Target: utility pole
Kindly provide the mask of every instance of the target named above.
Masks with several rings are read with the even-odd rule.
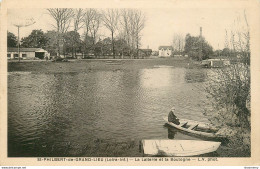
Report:
[[[218,50],[219,52],[218,53],[220,58],[220,53],[219,42],[218,44]]]
[[[18,30],[18,46],[17,44],[18,48],[18,59],[20,63],[20,41],[19,32],[20,26],[17,26]]]
[[[226,51],[228,48],[228,53],[226,57],[229,57],[230,55],[230,51],[231,49],[229,47],[229,42],[228,37],[227,30],[224,31],[226,31],[225,40],[225,45]]]
[[[18,58],[20,63],[20,28],[22,27],[26,27],[34,24],[35,22],[33,19],[33,18],[29,20],[29,22],[17,24],[13,24],[14,26],[18,28],[18,46],[17,44],[18,48]]]
[[[202,39],[202,27],[200,27],[200,50],[199,54],[200,52],[199,59],[202,60],[202,44],[203,46]]]

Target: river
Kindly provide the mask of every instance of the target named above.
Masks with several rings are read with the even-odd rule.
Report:
[[[176,115],[180,118],[186,118],[205,122],[209,122],[203,114],[207,100],[203,89],[203,85],[207,79],[207,69],[194,69],[178,68],[167,66],[160,66],[148,69],[130,70],[98,71],[89,72],[55,73],[10,72],[8,72],[8,156],[22,157],[26,156],[46,156],[46,148],[48,152],[53,151],[53,146],[58,147],[57,151],[55,155],[62,156],[62,153],[69,144],[74,144],[80,149],[84,147],[87,143],[97,139],[109,141],[123,141],[131,139],[137,140],[146,139],[199,139],[168,129],[164,124],[163,117],[167,115],[171,107],[175,105],[176,111]]]

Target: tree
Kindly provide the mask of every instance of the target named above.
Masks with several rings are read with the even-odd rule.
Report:
[[[211,45],[202,37],[198,37],[192,36],[189,34],[187,34],[185,40],[184,52],[190,56],[191,58],[199,60],[204,59],[210,58],[208,57],[213,54],[213,49]]]
[[[177,34],[174,34],[173,39],[173,45],[172,43],[173,49],[175,54],[182,54],[182,53],[184,50],[185,40],[183,35],[179,33],[180,34],[175,33]]]
[[[113,58],[115,58],[115,54],[114,37],[116,32],[118,28],[119,14],[118,10],[116,9],[107,9],[107,10],[102,12],[102,18],[104,25],[111,33],[112,46]]]
[[[133,13],[134,15],[133,9],[122,9],[121,12],[121,16],[120,23],[121,27],[119,35],[119,39],[124,39],[129,47],[129,51],[128,53],[132,56],[135,48],[134,39],[135,41],[133,27],[132,23],[133,19]]]
[[[33,30],[30,35],[21,39],[21,45],[22,47],[41,48],[46,49],[46,46],[48,42],[48,39],[42,30]]]
[[[250,54],[251,56],[250,47],[250,37],[249,26],[247,18],[246,11],[244,11],[243,17],[242,19],[239,15],[237,18],[234,22],[234,24],[231,31],[231,44],[233,48],[233,52],[238,55],[240,55],[242,63],[249,65],[250,65]]]
[[[84,20],[85,14],[84,10],[81,8],[77,9],[72,10],[74,11],[73,19],[74,23],[74,31],[77,32],[82,28],[83,28],[84,24]]]
[[[202,58],[200,58],[200,60],[203,59],[202,60],[210,58],[208,57],[213,54],[213,48],[212,47],[208,42],[204,41],[202,43]]]
[[[95,44],[97,40],[97,33],[99,29],[101,21],[101,15],[97,10],[93,10],[92,13],[92,20],[90,20],[89,28],[91,36],[93,39],[93,44]]]
[[[91,36],[87,35],[86,36],[85,34],[84,39],[81,43],[82,52],[85,54],[89,54],[91,50],[92,50],[94,46],[93,42],[93,38]]]
[[[50,54],[52,56],[57,56],[57,37],[58,39],[57,35],[58,35],[56,31],[47,31],[47,33],[45,33],[46,38],[47,36],[48,41],[46,45],[46,49]]]
[[[82,28],[83,28],[84,24],[84,20],[85,14],[84,10],[81,8],[76,8],[78,9],[73,9],[74,14],[73,17],[74,29],[73,31],[77,33],[72,33],[70,34],[76,36],[74,37],[70,37],[75,40],[76,38],[77,40],[78,36],[77,32]],[[71,54],[72,52],[72,57],[76,57],[77,49],[79,49],[80,48],[78,42],[75,42],[77,43],[72,45],[72,49]],[[65,50],[67,50],[66,48]]]
[[[132,13],[131,9],[122,9],[121,12],[122,20],[121,18],[120,23],[122,27],[121,38],[126,40],[127,44],[130,45],[130,27],[131,29],[130,23],[131,25],[130,21],[131,23],[130,18],[132,17]]]
[[[139,47],[141,39],[141,31],[143,30],[145,23],[145,15],[139,10],[134,10],[134,12],[131,22],[131,24],[133,28],[133,35],[136,42],[136,45],[137,57],[139,57],[138,51],[139,53]]]
[[[140,10],[132,9],[122,9],[121,12],[121,18],[120,23],[122,27],[120,34],[121,38],[125,40],[130,48],[128,49],[131,51],[130,54],[131,56],[135,54],[138,57],[139,48],[141,39],[141,32],[143,29],[145,25],[145,15]]]
[[[55,29],[56,27],[57,38],[56,43],[57,41],[57,51],[59,57],[60,55],[60,40],[62,43],[64,39],[63,39],[62,35],[67,32],[70,26],[71,20],[73,18],[74,14],[73,9],[69,8],[50,8],[46,10],[49,12],[50,16],[52,16],[55,21],[56,24],[52,25]]]
[[[91,8],[90,9],[86,9],[83,21],[85,25],[85,35],[88,35],[89,37],[90,26],[91,22],[94,17],[94,13],[95,9]]]
[[[86,9],[84,17],[85,33],[84,32],[85,39],[84,43],[85,47],[84,46],[85,50],[87,49],[92,50],[97,42],[98,38],[98,34],[97,33],[100,27],[101,21],[101,14],[96,9],[90,8],[91,9]]]
[[[219,50],[215,50],[213,53],[213,56],[216,57],[218,57],[223,54],[223,50],[217,49]]]
[[[129,47],[127,44],[127,42],[123,39],[117,39],[119,40],[115,40],[115,50],[116,54],[121,56],[123,58],[124,55],[128,55]]]
[[[76,52],[78,51],[79,53],[80,49],[81,42],[79,33],[75,31],[70,31],[64,34],[65,48],[65,52],[68,53],[72,53],[72,57],[76,57]]]
[[[7,47],[17,47],[17,45],[18,41],[16,36],[12,33],[8,31],[7,34]]]
[[[228,48],[224,48],[221,53],[222,56],[230,56],[230,49]]]

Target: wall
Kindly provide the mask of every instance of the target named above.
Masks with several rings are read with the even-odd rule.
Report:
[[[168,49],[166,50],[159,50],[159,56],[162,57],[171,57],[172,53],[172,51]]]
[[[20,56],[22,59],[22,54],[26,54],[27,55],[26,58],[23,59],[34,59],[35,57],[35,52],[20,52]],[[14,59],[14,54],[18,54],[18,52],[9,52],[6,54],[11,54],[11,59]]]

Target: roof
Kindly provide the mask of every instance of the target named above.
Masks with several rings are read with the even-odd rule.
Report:
[[[152,52],[152,49],[138,49],[145,52]]]
[[[159,46],[159,50],[164,49],[168,49],[166,48],[173,50],[172,46]]]
[[[20,48],[20,52],[44,52],[45,50],[41,48]],[[18,48],[16,47],[10,47],[6,50],[9,52],[18,52]]]

